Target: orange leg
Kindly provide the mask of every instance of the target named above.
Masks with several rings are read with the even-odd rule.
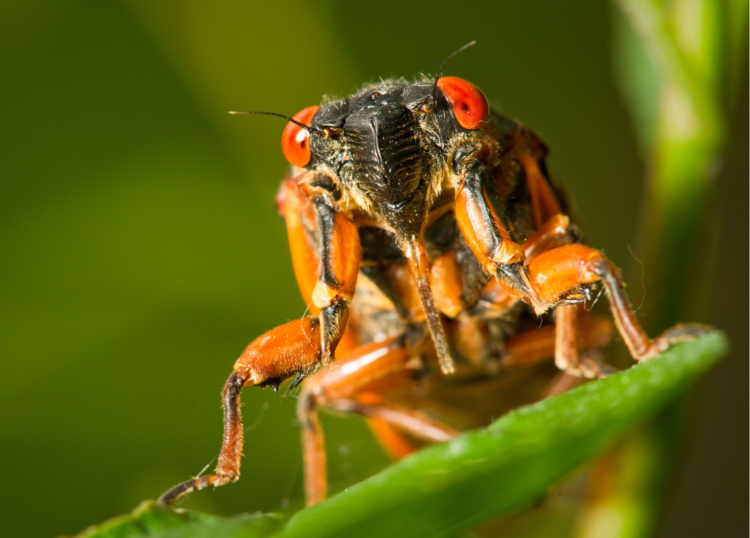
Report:
[[[429,281],[437,308],[445,317],[454,318],[467,306],[462,299],[463,287],[463,275],[456,251],[448,251],[431,261]]]
[[[585,378],[578,376],[569,374],[563,371],[561,371],[549,385],[542,398],[543,399],[556,395],[576,387],[582,383],[587,382]]]
[[[317,415],[317,407],[325,389],[329,395],[334,397],[338,394],[349,394],[353,389],[377,378],[403,365],[408,358],[402,339],[398,338],[375,344],[364,345],[354,351],[350,355],[338,359],[335,364],[314,374],[305,382],[298,401],[297,412],[301,427],[305,476],[305,487],[306,501],[308,505],[316,504],[326,498],[327,484],[326,459],[324,437]]]
[[[568,218],[560,215],[560,207],[547,181],[543,176],[535,159],[542,156],[532,152],[526,143],[524,152],[517,149],[519,162],[529,176],[528,182],[536,224],[539,231],[524,247],[517,243],[508,218],[503,209],[496,183],[489,166],[474,157],[470,157],[461,162],[454,162],[454,170],[460,179],[456,186],[455,213],[458,226],[469,247],[488,273],[496,277],[511,296],[531,298],[533,294],[523,267],[527,262],[527,252],[533,243],[532,256],[553,246],[544,244],[544,239],[552,239],[555,246],[560,244],[553,233],[545,226],[550,220]],[[569,231],[569,222],[565,221],[565,234]],[[569,235],[564,243],[572,240]]]
[[[305,382],[298,404],[298,415],[302,428],[302,438],[305,468],[305,488],[307,504],[314,505],[326,498],[327,485],[326,460],[323,432],[317,417],[317,408],[321,407],[348,413],[356,413],[375,420],[376,425],[387,425],[389,438],[384,441],[398,453],[404,455],[412,449],[410,443],[390,427],[431,442],[447,440],[455,436],[458,432],[411,410],[390,407],[372,392],[363,392],[369,386],[388,375],[404,369],[409,358],[403,337],[396,337],[383,342],[364,345],[345,357],[338,359],[335,364],[316,373]]]
[[[462,181],[457,190],[455,211],[459,228],[474,253],[488,271],[496,277],[505,295],[495,298],[499,305],[503,299],[521,299],[529,303],[539,316],[551,308],[583,302],[582,286],[602,281],[609,300],[615,322],[632,356],[637,360],[647,360],[675,343],[694,338],[707,331],[707,327],[695,324],[678,325],[653,340],[648,337],[638,323],[628,302],[623,283],[615,266],[598,251],[579,244],[568,244],[549,249],[565,240],[543,225],[522,249],[514,242],[496,205],[492,203],[492,187],[486,167],[475,160],[462,165]],[[555,209],[547,193],[539,193],[538,214]],[[573,338],[572,322],[564,312],[560,339]],[[530,155],[520,155],[520,160],[531,159]],[[533,259],[527,259],[527,253],[534,255]]]
[[[561,320],[561,310],[564,318],[569,315],[570,309],[575,311],[576,307],[564,306],[557,309],[558,319],[555,327],[548,326],[522,333],[510,339],[506,344],[507,356],[502,359],[502,366],[507,367],[531,366],[554,356],[556,365],[562,370],[546,390],[544,398],[566,391],[576,386],[588,378],[598,377],[609,372],[605,366],[592,359],[578,360],[580,349],[597,353],[611,342],[613,328],[611,323],[606,319],[588,316],[576,321],[575,336],[560,343],[560,323],[565,324],[566,320]],[[562,356],[575,359],[565,363],[560,360],[561,346],[564,350]]]
[[[523,168],[530,195],[537,228],[541,227],[549,218],[561,212],[561,206],[548,180],[544,175],[541,168],[544,162],[547,151],[543,143],[524,127],[521,127],[517,134],[514,146],[516,159]]]
[[[523,248],[514,241],[507,218],[493,201],[498,198],[493,177],[489,168],[478,160],[469,160],[461,165],[461,180],[456,189],[455,212],[458,226],[472,251],[488,272],[500,276],[497,270],[503,266],[523,263],[525,255]]]
[[[561,305],[556,307],[556,334],[554,346],[554,353],[557,367],[572,376],[581,376],[591,378],[598,377],[603,374],[604,367],[589,359],[580,360],[577,338],[578,328],[578,311],[576,306]],[[527,266],[543,253],[576,242],[577,230],[570,223],[569,217],[561,214],[557,214],[540,226],[536,233],[524,242],[525,262]],[[501,311],[518,298],[515,290],[508,289],[502,281],[493,278],[482,291],[481,296],[484,302]],[[586,328],[587,338],[597,334],[603,341],[595,347],[604,347],[611,338],[611,325],[603,320],[598,320],[594,328],[590,322]],[[530,335],[532,339],[530,343],[545,353],[549,348],[548,339]],[[556,207],[548,200],[541,205],[545,207]],[[546,181],[541,175],[537,181]],[[518,358],[508,358],[508,360],[518,360]]]
[[[533,365],[556,356],[557,344],[556,327],[546,326],[521,333],[509,339],[505,344],[508,355],[502,359],[501,364],[505,368]],[[595,350],[604,348],[610,343],[612,336],[612,325],[608,320],[592,316],[586,316],[580,320],[577,335],[577,349],[588,349]]]
[[[313,304],[320,309],[322,360],[323,365],[332,362],[335,349],[347,326],[349,315],[349,304],[354,294],[359,268],[361,249],[357,228],[348,218],[331,206],[325,197],[315,197],[313,202],[320,239],[320,268],[319,277],[312,294]]]
[[[569,376],[592,378],[600,377],[608,370],[595,361],[588,359],[581,360],[579,356],[578,334],[579,318],[579,306],[561,305],[556,308],[555,362],[557,367]],[[572,243],[574,239],[574,233],[567,216],[557,214],[548,221],[530,238],[524,244],[527,265],[543,253]],[[541,197],[547,200],[539,203],[540,207],[553,208],[558,207],[551,203],[551,193],[545,179],[541,175],[538,166],[533,166],[531,171],[527,168],[527,178],[534,170],[537,176],[535,181],[541,185],[537,190],[545,192]],[[611,327],[608,322],[605,327],[598,328],[599,334],[605,337],[607,344],[611,336]],[[603,342],[599,347],[605,347]],[[561,386],[566,384],[561,381]]]
[[[428,442],[441,442],[449,440],[457,436],[459,432],[435,420],[420,412],[409,409],[389,405],[383,400],[379,398],[366,398],[373,403],[364,403],[357,397],[350,399],[338,399],[326,400],[321,403],[322,406],[336,411],[360,414],[366,417],[377,418],[382,420],[415,437]]]
[[[580,306],[566,305],[556,307],[555,338],[555,363],[558,368],[571,376],[595,379],[614,372],[615,370],[592,359],[579,357],[579,336],[580,322],[579,317],[581,313]],[[611,338],[611,325],[607,321],[608,337]]]
[[[601,340],[592,348],[597,351],[602,348],[611,340],[612,326],[607,320],[597,319],[601,326],[592,332],[590,327],[583,328],[581,325],[592,318],[578,319],[581,312],[580,306],[565,305],[556,307],[555,338],[555,364],[561,371],[545,392],[545,398],[568,390],[582,383],[584,379],[595,379],[616,371],[615,369],[592,358],[587,357],[581,358],[579,354],[580,349],[579,331],[584,330],[583,336],[586,343],[590,344],[591,335]]]
[[[569,217],[558,213],[538,229],[536,233],[526,240],[523,245],[525,257],[524,263],[527,265],[542,253],[574,242],[577,231],[575,227],[571,225]],[[486,303],[497,309],[503,310],[521,296],[519,292],[506,284],[502,279],[491,279],[480,292],[480,298]]]
[[[550,308],[572,303],[579,303],[582,299],[580,293],[581,286],[601,281],[609,298],[611,310],[617,327],[633,358],[640,361],[651,358],[675,343],[695,338],[708,330],[706,326],[695,324],[678,325],[654,339],[650,339],[640,326],[628,302],[623,283],[615,266],[599,252],[583,245],[576,244],[564,246],[542,253],[529,264],[527,275],[533,295],[528,297],[539,315]],[[565,326],[560,329],[565,332]]]
[[[408,439],[386,421],[380,418],[368,418],[365,420],[383,449],[392,460],[398,460],[403,458],[416,451],[417,447]]]
[[[286,178],[283,182],[276,198],[277,208],[285,220],[294,271],[303,299],[308,306],[311,314],[318,315],[321,311],[312,301],[312,297],[319,274],[319,257],[314,246],[317,229],[315,222],[315,214],[312,202],[303,192],[294,178]]]
[[[299,287],[311,313],[319,315],[321,327],[322,362],[327,365],[333,358],[334,352],[347,327],[349,315],[349,304],[353,296],[357,280],[361,250],[357,228],[350,220],[333,206],[323,190],[315,186],[315,177],[306,179],[306,183],[300,183],[297,178],[288,178],[283,181],[276,200],[278,209],[285,219],[294,268]]]
[[[293,178],[285,181],[277,199],[279,209],[286,218],[295,269],[303,295],[311,300],[318,317],[307,317],[273,329],[251,343],[237,362],[224,390],[223,396],[224,414],[224,436],[218,464],[214,474],[187,481],[171,489],[160,498],[161,503],[170,504],[183,495],[210,485],[218,486],[238,480],[243,441],[239,401],[239,393],[243,386],[270,386],[276,390],[282,382],[289,381],[294,387],[318,367],[328,365],[333,359],[334,353],[348,325],[349,305],[355,291],[361,256],[361,249],[358,231],[355,225],[331,203],[325,186],[317,185],[315,177],[306,177],[303,184]],[[317,265],[315,273],[311,271],[313,265]],[[316,244],[318,253],[311,247]],[[308,277],[315,274],[315,281]]]
[[[524,242],[523,246],[525,254],[525,264],[527,265],[537,257],[544,252],[570,244],[575,242],[575,238],[578,233],[577,228],[571,224],[568,216],[561,214],[556,214],[542,225],[536,232]]]
[[[622,281],[616,267],[599,252],[580,244],[566,245],[544,251],[531,261],[526,261],[526,249],[517,244],[502,208],[491,171],[486,164],[471,156],[462,161],[453,163],[454,170],[460,179],[456,187],[455,213],[459,229],[474,254],[489,273],[496,277],[509,297],[523,300],[531,305],[538,315],[558,306],[583,302],[584,285],[602,281],[609,300],[615,322],[634,359],[643,360],[650,358],[677,342],[694,338],[707,331],[707,327],[698,325],[678,325],[653,340],[648,337],[638,323],[627,299]],[[531,177],[529,183],[536,222],[541,228],[546,214],[560,210],[554,195],[538,166],[544,150],[521,132],[516,149],[517,159]]]
[[[221,486],[239,479],[243,440],[243,429],[240,410],[240,391],[247,386],[270,386],[277,390],[281,382],[288,380],[297,383],[320,364],[322,359],[321,344],[321,323],[317,317],[308,317],[279,326],[266,333],[251,343],[236,362],[232,373],[226,383],[222,395],[224,414],[224,430],[222,446],[216,469],[213,474],[189,480],[170,489],[160,497],[159,502],[168,505],[190,492],[210,486]]]
[[[579,359],[578,354],[578,314],[576,306],[563,305],[556,308],[556,321],[555,326],[556,330],[555,345],[555,363],[558,368],[565,371],[578,366]]]
[[[300,186],[295,178],[287,177],[282,183],[276,198],[277,209],[285,220],[294,271],[301,294],[310,314],[319,315],[321,310],[313,301],[313,297],[320,274],[320,253],[314,248],[320,234],[316,221],[316,213],[313,201]],[[336,347],[337,353],[343,355],[350,349],[356,348],[356,339],[350,325]],[[351,282],[355,277],[349,273],[346,277]]]

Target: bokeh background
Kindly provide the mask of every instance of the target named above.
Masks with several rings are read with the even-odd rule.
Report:
[[[496,107],[530,125],[552,148],[551,165],[574,197],[589,240],[624,268],[638,267],[629,251],[637,229],[645,168],[638,154],[631,121],[614,83],[611,46],[612,6],[602,2],[400,2],[354,3],[341,0],[264,2],[29,0],[0,5],[0,460],[4,465],[0,495],[0,535],[47,537],[72,533],[126,510],[196,473],[218,452],[221,430],[219,391],[236,357],[249,341],[273,326],[302,315],[305,307],[295,286],[282,220],[274,213],[274,193],[287,167],[278,145],[284,122],[272,117],[229,117],[227,110],[259,109],[291,114],[320,100],[322,95],[346,96],[367,81],[434,71],[447,54],[474,38],[480,43],[454,60],[446,71],[478,84]],[[748,144],[747,73],[745,69],[712,209],[707,224],[718,229],[709,248],[718,249],[717,268],[694,282],[695,291],[713,297],[705,320],[729,332],[734,352],[698,388],[692,424],[665,509],[659,536],[745,535],[747,527],[748,426]],[[290,509],[301,504],[301,462],[293,399],[255,389],[243,394],[247,439],[242,479],[237,485],[193,495],[185,506],[222,514]],[[325,416],[333,488],[339,489],[381,469],[387,461],[360,420]],[[630,270],[631,296],[637,304],[644,293],[637,270]],[[647,289],[650,301],[658,301],[659,289]]]

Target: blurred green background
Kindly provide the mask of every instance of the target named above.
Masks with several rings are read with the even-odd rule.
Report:
[[[284,122],[271,117],[229,117],[227,110],[259,109],[292,114],[327,95],[346,96],[367,81],[434,71],[447,54],[474,38],[480,43],[454,60],[446,71],[478,84],[496,107],[530,125],[552,148],[551,165],[575,199],[589,241],[625,269],[635,265],[629,250],[637,228],[644,173],[630,120],[614,82],[611,54],[612,7],[606,3],[497,2],[359,3],[330,0],[321,2],[165,1],[28,0],[0,5],[0,178],[0,367],[0,457],[4,463],[0,531],[3,536],[51,536],[76,533],[90,524],[123,512],[197,472],[218,452],[221,430],[219,391],[237,356],[249,341],[273,326],[302,315],[305,307],[296,289],[282,221],[275,213],[273,197],[287,166],[278,145]],[[719,260],[715,275],[691,282],[695,293],[713,297],[705,320],[729,332],[734,351],[700,387],[693,424],[667,506],[659,536],[730,536],[747,528],[748,425],[748,177],[747,71],[742,69],[741,102],[730,120],[731,135],[716,187],[717,199],[707,225],[719,230],[712,241]],[[247,510],[274,511],[301,504],[301,461],[293,398],[255,389],[243,394],[247,439],[242,479],[237,485],[193,495],[184,506],[227,515]],[[333,489],[342,489],[388,463],[359,419],[325,417]],[[640,274],[627,270],[633,303],[641,303]],[[647,289],[649,302],[658,302],[659,289]]]

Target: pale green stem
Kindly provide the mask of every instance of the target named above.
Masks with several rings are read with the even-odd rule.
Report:
[[[739,77],[731,71],[737,58],[736,51],[747,28],[747,0],[737,0],[724,12],[721,3],[710,0],[617,0],[617,4],[637,39],[621,39],[619,52],[627,61],[623,82],[640,129],[637,133],[648,164],[645,218],[641,227],[639,251],[646,273],[646,288],[655,299],[646,306],[649,316],[647,323],[652,332],[664,329],[678,321],[697,321],[706,314],[699,308],[701,295],[709,290],[712,259],[715,250],[710,241],[712,230],[705,227],[719,157],[724,144],[726,124],[722,100],[729,92],[725,92],[725,81],[735,84]],[[651,535],[655,532],[662,500],[684,414],[684,406],[678,405],[626,440],[597,465],[592,487],[602,489],[583,512],[577,538],[600,536],[633,538]],[[638,66],[639,53],[644,61]]]

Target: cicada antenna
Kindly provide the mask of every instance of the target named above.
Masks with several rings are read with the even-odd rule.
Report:
[[[250,114],[267,115],[279,117],[286,119],[291,122],[304,129],[310,133],[314,130],[309,126],[302,123],[288,116],[282,114],[269,112],[259,111],[229,111],[229,114],[235,115],[239,115],[243,114],[245,115]]]
[[[438,70],[435,76],[433,84],[433,90],[432,94],[434,99],[437,99],[437,91],[438,89],[437,84],[441,74],[444,68],[449,61],[457,55],[467,49],[476,44],[476,40],[472,40],[472,41],[466,44],[455,51],[451,54],[443,61]]]

